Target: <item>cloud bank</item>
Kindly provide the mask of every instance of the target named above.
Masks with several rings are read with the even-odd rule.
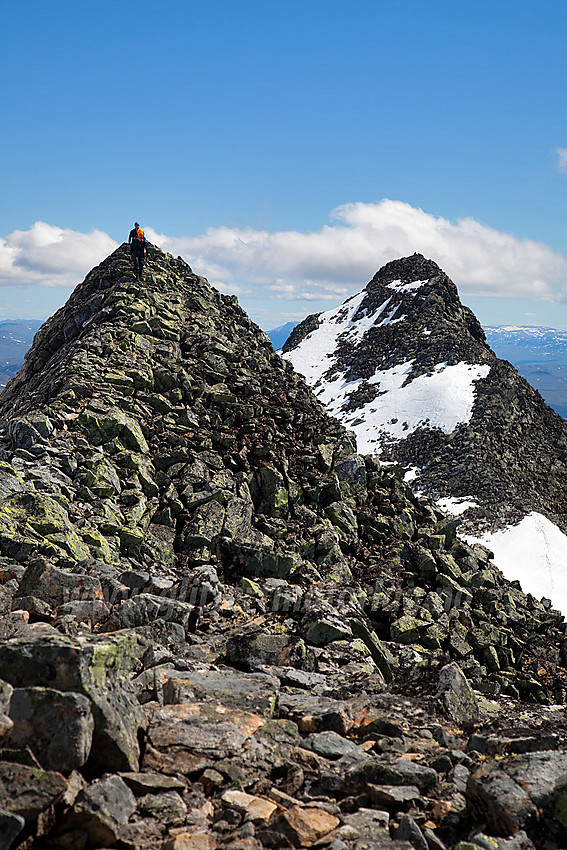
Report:
[[[222,227],[209,229],[197,237],[172,238],[151,231],[152,240],[168,251],[185,257],[212,281],[221,281],[228,290],[232,282],[247,282],[267,288],[273,297],[336,300],[361,288],[385,262],[417,251],[434,260],[452,277],[462,294],[481,296],[516,296],[560,301],[567,299],[567,258],[540,242],[516,237],[489,227],[471,218],[461,219],[454,223],[399,201],[384,200],[377,204],[353,203],[338,207],[332,212],[331,224],[309,234],[295,231],[270,232]]]
[[[436,261],[456,283],[462,295],[524,297],[558,302],[567,300],[567,258],[544,244],[493,229],[471,218],[449,221],[400,201],[384,200],[376,204],[352,203],[337,207],[331,214],[331,223],[313,232],[284,231],[273,232],[223,227],[211,228],[198,236],[172,237],[146,227],[147,238],[165,250],[184,257],[198,273],[203,274],[223,291],[257,299],[336,302],[359,290],[385,262],[417,251]],[[34,283],[49,286],[72,286],[118,245],[111,237],[99,230],[86,234],[37,222],[29,231],[15,231],[0,242],[0,284]],[[306,311],[314,309],[306,303]]]
[[[117,243],[103,231],[94,230],[87,234],[37,221],[28,231],[16,230],[0,241],[0,285],[35,284],[46,286],[75,286],[91,268],[99,263],[117,247]]]

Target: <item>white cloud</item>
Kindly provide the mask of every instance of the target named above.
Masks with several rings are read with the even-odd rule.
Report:
[[[293,231],[270,232],[222,227],[209,229],[200,236],[172,238],[151,231],[150,238],[166,250],[186,257],[192,265],[206,275],[229,282],[245,281],[269,288],[273,297],[339,299],[360,289],[385,262],[417,251],[434,260],[453,278],[463,295],[488,296],[515,296],[549,300],[567,300],[567,258],[542,243],[517,237],[489,227],[471,218],[460,219],[454,222],[430,214],[401,201],[383,200],[377,204],[353,203],[339,207],[332,212],[332,224],[308,233]]]
[[[557,169],[561,172],[567,172],[567,148],[559,148],[559,147],[555,149],[555,152],[558,156]]]
[[[29,284],[39,284],[45,286],[75,286],[91,268],[99,263],[117,247],[117,243],[102,231],[94,230],[87,234],[37,221],[28,231],[15,230],[4,239],[0,239],[0,285]]]
[[[375,204],[353,203],[338,207],[331,213],[331,223],[311,232],[285,231],[273,232],[241,228],[217,227],[197,236],[173,237],[145,228],[149,240],[175,255],[181,254],[197,273],[204,275],[223,292],[239,294],[250,309],[257,310],[262,300],[305,302],[305,311],[323,308],[323,302],[340,302],[361,288],[385,262],[417,251],[436,261],[456,283],[462,296],[517,296],[550,301],[567,301],[567,258],[542,243],[493,229],[471,218],[449,221],[400,201],[384,200]],[[0,284],[35,283],[46,286],[70,286],[79,282],[87,271],[110,253],[118,244],[101,230],[86,234],[39,222],[27,231],[15,231],[0,242]]]

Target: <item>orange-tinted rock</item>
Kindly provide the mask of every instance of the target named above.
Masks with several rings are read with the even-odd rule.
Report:
[[[229,806],[244,814],[247,819],[255,823],[260,823],[267,824],[278,807],[275,803],[267,799],[236,790],[228,790],[222,796],[223,802]]]
[[[341,821],[337,817],[317,808],[301,807],[294,807],[285,811],[283,816],[286,822],[286,831],[292,843],[298,847],[309,847],[338,826]]]
[[[206,832],[183,832],[166,840],[162,846],[162,850],[215,850],[217,843],[213,836]]]

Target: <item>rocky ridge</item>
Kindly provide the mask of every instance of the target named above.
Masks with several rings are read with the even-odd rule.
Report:
[[[516,523],[533,510],[542,513],[566,533],[567,499],[563,483],[567,469],[567,422],[546,405],[538,391],[529,385],[509,362],[497,358],[486,342],[484,332],[470,309],[461,304],[456,287],[436,263],[418,254],[388,263],[378,272],[361,293],[343,304],[343,314],[357,298],[354,314],[329,353],[327,370],[314,386],[319,395],[330,381],[353,382],[337,414],[342,421],[363,428],[363,420],[372,414],[369,408],[382,405],[389,370],[405,366],[403,389],[413,387],[417,378],[441,376],[443,371],[464,363],[481,369],[474,381],[474,403],[469,416],[445,429],[423,421],[393,438],[384,430],[376,429],[376,450],[382,458],[418,468],[414,486],[434,499],[449,497],[477,502],[461,515],[462,528],[472,533],[491,531]],[[283,348],[284,355],[303,374],[310,365],[304,342],[341,320],[341,311],[309,316],[294,329]],[[408,415],[401,396],[397,416],[401,421]],[[453,393],[454,379],[447,379],[447,394]],[[434,400],[422,402],[424,411]]]
[[[566,628],[561,615],[503,578],[485,549],[459,541],[452,522],[403,482],[403,470],[355,453],[353,434],[328,415],[299,375],[274,352],[266,336],[247,318],[234,299],[220,295],[182,261],[150,247],[149,273],[141,284],[134,282],[123,245],[79,285],[68,302],[38,333],[24,366],[0,397],[0,847],[192,849],[290,847],[368,848],[558,848],[567,840]]]

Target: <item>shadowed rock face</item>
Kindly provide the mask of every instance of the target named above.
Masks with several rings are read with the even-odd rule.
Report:
[[[406,436],[382,441],[380,457],[420,468],[415,486],[435,498],[442,496],[474,498],[479,506],[463,514],[463,527],[470,531],[493,529],[516,522],[532,510],[542,513],[567,532],[567,495],[563,484],[567,470],[567,423],[545,404],[539,393],[520,377],[510,363],[498,359],[486,343],[483,330],[472,312],[461,304],[455,285],[435,263],[416,254],[387,264],[369,282],[351,319],[349,332],[339,336],[323,382],[343,375],[345,382],[358,382],[339,414],[343,421],[355,421],[355,415],[373,400],[380,407],[381,382],[371,381],[376,372],[411,362],[404,386],[439,369],[461,363],[489,367],[488,375],[475,382],[475,401],[469,421],[456,426],[450,433],[424,424]],[[308,364],[302,362],[301,342],[316,332],[322,321],[320,314],[308,317],[294,329],[282,350],[301,373]],[[375,316],[374,322],[362,335],[353,335],[352,330],[368,316]],[[407,414],[402,404],[396,414],[401,422]],[[427,417],[427,399],[422,406]]]
[[[15,846],[213,848],[309,847],[322,839],[335,848],[370,846],[455,846],[478,822],[489,823],[494,833],[525,829],[537,844],[543,829],[531,812],[544,807],[546,837],[563,841],[567,824],[563,811],[567,782],[562,759],[548,759],[545,750],[564,752],[567,730],[563,712],[552,708],[567,688],[564,618],[502,578],[486,550],[464,544],[442,514],[403,483],[403,470],[355,453],[353,435],[326,413],[300,376],[275,351],[233,298],[220,295],[184,263],[150,246],[149,272],[141,284],[133,280],[125,245],[91,272],[62,309],[39,331],[23,368],[0,397],[0,834]],[[524,788],[516,817],[500,817],[499,787]],[[481,338],[469,345],[491,357]],[[499,758],[487,773],[487,753]],[[425,260],[424,274],[439,274]]]

